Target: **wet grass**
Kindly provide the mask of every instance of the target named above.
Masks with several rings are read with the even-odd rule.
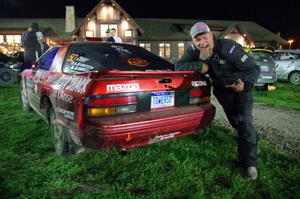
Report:
[[[291,109],[300,110],[300,85],[296,86],[291,84],[287,82],[277,82],[276,85],[277,85],[277,89],[273,91],[254,91],[254,100],[257,102],[265,103],[272,106],[279,107],[287,108]]]
[[[133,149],[125,156],[120,156],[117,150],[107,152],[90,150],[72,157],[62,158],[54,153],[51,137],[47,125],[34,113],[28,113],[21,110],[17,86],[0,89],[0,198],[127,198],[159,198],[163,199],[188,198],[300,198],[300,163],[299,159],[282,154],[272,149],[264,139],[260,144],[261,153],[259,159],[259,178],[254,182],[245,177],[242,170],[233,167],[232,162],[236,157],[235,153],[236,149],[234,134],[229,130],[221,128],[214,123],[208,132],[200,133],[180,138]]]

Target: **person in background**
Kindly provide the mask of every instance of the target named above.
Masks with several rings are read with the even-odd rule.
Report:
[[[116,30],[115,28],[111,28],[113,29],[109,29],[105,32],[108,34],[108,37],[106,41],[109,42],[122,43],[122,39],[118,36],[117,37]]]
[[[247,175],[254,180],[258,177],[257,166],[257,160],[259,136],[257,130],[253,127],[252,120],[253,97],[252,92],[253,86],[257,79],[260,73],[260,69],[256,65],[254,61],[243,49],[241,45],[232,40],[226,39],[216,38],[206,23],[198,22],[192,26],[190,33],[192,38],[193,43],[186,51],[180,60],[176,63],[176,70],[193,70],[202,73],[208,73],[212,81],[213,92],[219,102],[223,108],[226,115],[232,127],[236,129],[238,133],[237,141],[238,157],[237,165],[245,168]]]
[[[42,54],[46,52],[49,48],[49,46],[44,39],[40,40],[39,41],[39,42],[41,46],[41,48]]]
[[[28,69],[31,68],[32,63],[37,60],[37,59],[42,53],[41,45],[40,44],[39,40],[42,40],[43,38],[43,33],[40,31],[39,26],[38,24],[34,22],[34,23],[31,24],[31,28],[30,26],[27,31],[22,34],[21,40],[21,44],[24,49],[24,60],[23,67],[24,69]]]

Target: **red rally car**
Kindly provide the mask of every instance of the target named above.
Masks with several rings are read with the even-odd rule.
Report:
[[[215,108],[210,102],[210,82],[206,77],[192,71],[174,71],[174,65],[138,46],[124,44],[93,42],[84,42],[80,43],[70,43],[53,47],[40,57],[38,61],[32,65],[32,69],[23,71],[21,75],[20,89],[23,109],[28,110],[32,109],[42,117],[50,126],[56,151],[62,155],[75,154],[85,147],[100,149],[109,149],[116,147],[123,149],[144,145],[186,135],[206,126],[213,120],[215,113]]]

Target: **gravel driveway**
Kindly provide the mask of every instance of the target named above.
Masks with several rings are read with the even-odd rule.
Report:
[[[254,103],[253,114],[253,122],[255,127],[260,133],[262,137],[267,139],[272,146],[279,150],[284,152],[295,156],[300,157],[300,111],[293,110],[273,107],[258,103]],[[222,108],[215,98],[216,97],[212,97],[212,103],[216,106],[217,110],[215,120],[223,126],[232,128],[231,127],[224,113]]]

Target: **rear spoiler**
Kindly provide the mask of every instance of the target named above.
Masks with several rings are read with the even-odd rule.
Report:
[[[84,75],[88,73],[90,73],[89,76],[91,78],[95,78],[101,76],[144,76],[163,75],[191,75],[197,73],[194,71],[126,71],[112,70],[108,70],[110,71],[105,71],[97,72],[99,71],[89,72],[85,72],[77,73],[77,75]]]
[[[105,70],[104,75],[110,75],[115,76],[113,75],[120,76],[126,76],[130,75],[137,76],[154,75],[158,75],[156,74],[163,75],[173,75],[177,74],[182,75],[190,75],[195,73],[195,71],[106,71]]]

